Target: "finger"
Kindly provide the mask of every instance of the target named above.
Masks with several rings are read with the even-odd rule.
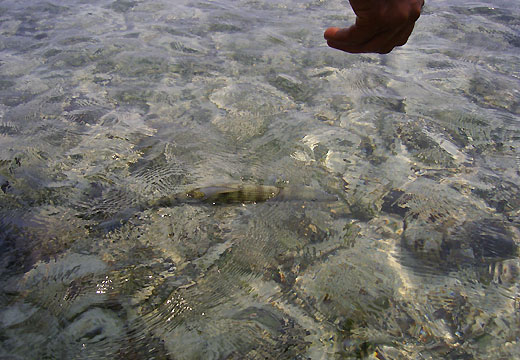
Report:
[[[397,34],[394,40],[396,46],[402,46],[406,44],[414,28],[414,24],[413,23],[407,26],[407,27]]]
[[[394,29],[383,28],[375,29],[367,26],[356,24],[348,28],[342,28],[332,27],[327,29],[324,34],[325,39],[330,47],[347,52],[354,53],[364,53],[371,52],[385,54],[390,52],[395,47],[405,45],[413,30],[415,22],[411,21]]]
[[[326,41],[330,47],[347,52],[352,53],[361,53],[376,52],[380,52],[380,46],[375,46],[370,43],[362,44],[360,45],[334,41],[332,40]]]
[[[375,36],[382,30],[371,27],[361,26],[356,24],[346,28],[342,28],[332,27],[327,29],[324,34],[325,39],[330,40],[337,42],[341,42],[348,43],[355,45],[359,45],[364,43],[368,41]]]
[[[357,53],[359,52],[355,51],[359,46],[358,45],[354,45],[343,42],[332,40],[327,40],[327,44],[329,47],[351,53]]]
[[[410,24],[405,27],[400,31],[394,35],[391,39],[387,40],[380,46],[379,50],[374,51],[381,54],[386,54],[392,51],[396,47],[402,46],[406,44],[414,28],[414,24]]]
[[[386,54],[392,51],[395,47],[404,45],[407,41],[413,29],[413,26],[406,26],[404,29],[390,33],[383,33],[376,36],[363,43],[359,44],[352,43],[343,41],[329,40],[327,42],[330,47],[351,53],[375,53]]]
[[[425,1],[423,0],[418,0],[412,8],[410,15],[410,20],[413,20],[411,21],[416,22],[419,18],[425,3]]]
[[[401,28],[393,31],[382,31],[370,37],[359,38],[352,40],[351,39],[345,40],[340,37],[341,40],[337,40],[337,38],[333,38],[327,41],[328,45],[333,48],[352,53],[366,53],[370,52],[375,53],[389,53],[396,45],[396,36],[401,32]],[[348,29],[355,28],[354,26]]]

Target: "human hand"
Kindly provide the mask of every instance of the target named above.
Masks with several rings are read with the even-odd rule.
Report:
[[[425,0],[349,0],[354,11],[357,16],[355,24],[347,28],[341,28],[333,27],[329,28],[325,31],[324,36],[329,46],[340,50],[352,53],[364,53],[368,52],[385,54],[390,52],[394,47],[404,45],[407,41],[421,12]]]

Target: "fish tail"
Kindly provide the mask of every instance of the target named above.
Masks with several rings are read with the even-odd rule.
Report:
[[[304,201],[315,201],[332,202],[338,200],[336,196],[323,191],[319,190],[306,186],[299,187],[290,187],[282,188],[277,196],[272,200],[283,201],[293,201],[297,200]]]

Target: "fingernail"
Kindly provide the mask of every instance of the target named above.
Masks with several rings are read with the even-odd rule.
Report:
[[[339,28],[335,27],[331,27],[327,29],[326,30],[324,33],[324,37],[325,39],[329,39],[334,37]]]

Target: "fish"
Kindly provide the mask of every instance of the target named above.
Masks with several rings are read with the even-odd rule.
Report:
[[[125,223],[137,213],[143,211],[176,206],[187,204],[202,205],[206,204],[213,205],[252,204],[264,202],[299,201],[307,201],[334,202],[338,200],[336,196],[309,186],[296,186],[284,187],[265,185],[237,183],[233,184],[221,184],[199,187],[194,188],[188,191],[166,195],[155,199],[142,201],[121,211],[114,217],[98,224],[96,227],[105,231],[110,231],[115,229]]]
[[[202,203],[218,205],[221,204],[244,204],[257,203],[271,201],[321,201],[330,202],[337,201],[337,197],[323,191],[307,186],[283,187],[268,185],[246,184],[238,183],[236,184],[220,184],[195,188],[186,192],[171,194],[152,200],[148,203],[149,207],[155,208],[160,207],[167,207],[185,203]]]

